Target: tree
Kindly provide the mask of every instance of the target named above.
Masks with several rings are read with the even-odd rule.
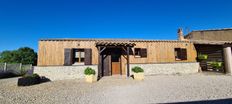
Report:
[[[1,53],[0,54],[0,62],[13,63],[31,64],[36,65],[37,58],[37,54],[38,53],[34,52],[34,50],[28,47],[23,47],[21,48],[17,49],[19,50],[8,51],[4,51]]]

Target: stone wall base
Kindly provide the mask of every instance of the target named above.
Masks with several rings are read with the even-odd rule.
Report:
[[[77,79],[84,78],[84,72],[85,68],[89,67],[93,68],[96,72],[96,76],[95,74],[96,78],[98,74],[97,73],[98,69],[97,65],[79,65],[75,66],[56,66],[38,67],[40,66],[34,67],[34,73],[36,73],[40,75],[40,76],[44,76],[52,81],[56,80],[71,79]],[[169,74],[185,74],[198,73],[200,67],[199,64],[200,63],[194,62],[190,63],[173,63],[155,64],[130,64],[130,69],[134,68],[132,67],[138,66],[144,69],[144,75],[150,75]],[[131,75],[133,75],[132,69],[130,72]]]
[[[130,64],[130,68],[131,69],[136,66],[138,66],[144,69],[144,75],[149,75],[166,74],[185,74],[198,73],[200,66],[198,62],[184,63],[184,62],[182,63],[171,63],[155,64]],[[132,75],[133,73],[130,69],[130,73]]]
[[[34,73],[36,73],[40,75],[40,76],[44,76],[52,81],[56,80],[71,79],[77,79],[84,78],[84,72],[85,68],[89,67],[93,68],[96,72],[95,76],[96,75],[97,77],[97,65],[79,65],[77,66],[55,66],[39,67],[34,67]]]

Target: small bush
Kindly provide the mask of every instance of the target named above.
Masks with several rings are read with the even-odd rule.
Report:
[[[39,75],[37,74],[34,74],[30,75],[25,75],[21,78],[18,79],[18,86],[28,86],[36,84],[39,84],[41,81],[41,79]]]
[[[199,52],[198,57],[198,59],[203,60],[207,60],[208,56],[207,54],[200,54]]]
[[[23,78],[27,77],[31,77],[36,78],[41,77],[37,74],[35,73],[31,75],[24,75]]]
[[[218,69],[220,69],[222,66],[222,62],[210,62],[210,64],[213,68]]]
[[[93,68],[87,67],[84,72],[85,75],[95,75],[95,70],[91,69]]]
[[[132,68],[132,71],[136,73],[140,73],[145,71],[140,67],[136,66]]]

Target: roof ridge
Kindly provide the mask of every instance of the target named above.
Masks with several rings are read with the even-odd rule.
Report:
[[[232,30],[232,27],[228,28],[222,28],[210,29],[206,29],[198,30],[194,30],[191,32],[195,32],[206,31],[219,31],[228,30]]]

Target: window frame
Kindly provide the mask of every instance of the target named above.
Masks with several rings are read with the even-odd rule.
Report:
[[[134,57],[137,58],[147,58],[147,53],[147,48],[134,48]],[[146,55],[141,55],[144,54],[142,51],[143,50],[146,50],[145,53]]]
[[[187,57],[187,49],[185,48],[174,48],[174,51],[175,61],[181,61],[188,60]],[[183,54],[183,52],[184,52],[184,53]]]
[[[75,63],[84,63],[85,62],[85,49],[81,49],[83,48],[79,49],[74,49],[74,59],[76,59],[78,60],[75,60],[74,64]],[[84,54],[83,58],[82,59],[81,54]],[[77,54],[75,53],[78,53],[78,57],[76,57]]]
[[[137,58],[141,58],[141,48],[134,48],[134,57]],[[137,52],[136,53],[136,51],[137,51]],[[139,54],[136,54],[137,53]]]

